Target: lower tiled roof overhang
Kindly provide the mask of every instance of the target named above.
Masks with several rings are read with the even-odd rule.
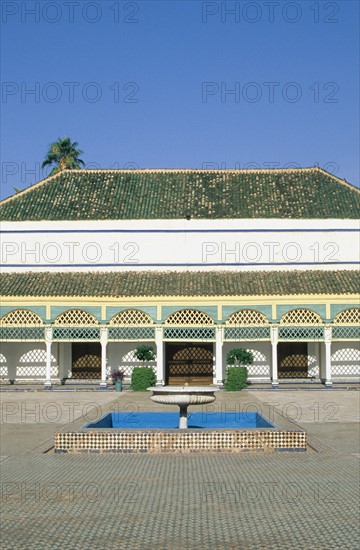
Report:
[[[359,292],[360,275],[358,270],[295,270],[291,271],[205,271],[161,272],[157,271],[95,272],[42,272],[4,273],[0,275],[0,292],[3,297],[53,297],[57,296],[70,297],[93,297],[102,298],[179,296],[183,297],[200,296],[204,297],[219,296],[260,296],[293,295],[353,295]]]

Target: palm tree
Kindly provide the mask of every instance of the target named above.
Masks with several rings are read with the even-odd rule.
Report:
[[[78,157],[84,152],[76,147],[78,147],[78,142],[71,143],[71,139],[67,137],[62,139],[60,138],[55,142],[51,144],[44,161],[42,164],[42,168],[56,164],[50,174],[51,175],[65,169],[72,170],[77,169],[81,169],[81,166],[86,166],[83,160]]]

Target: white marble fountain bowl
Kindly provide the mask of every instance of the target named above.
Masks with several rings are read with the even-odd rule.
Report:
[[[153,392],[151,399],[155,402],[163,404],[184,406],[189,405],[200,405],[213,402],[216,398],[214,394],[215,391],[219,391],[219,388],[206,386],[166,386],[164,387],[151,387],[147,389]]]
[[[151,399],[155,402],[166,405],[175,405],[179,406],[179,429],[187,429],[188,425],[187,407],[190,405],[204,405],[212,402],[216,399],[214,392],[219,390],[219,388],[207,386],[167,386],[163,387],[151,387],[146,389],[153,392]]]

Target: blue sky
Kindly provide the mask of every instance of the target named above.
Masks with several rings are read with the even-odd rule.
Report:
[[[99,2],[75,1],[2,1],[1,198],[13,194],[13,186],[24,188],[46,176],[39,168],[50,143],[59,137],[68,136],[79,142],[87,167],[191,168],[214,167],[226,168],[312,166],[316,163],[355,185],[359,185],[359,76],[359,3],[355,1],[322,2],[242,1],[232,2],[173,1]]]

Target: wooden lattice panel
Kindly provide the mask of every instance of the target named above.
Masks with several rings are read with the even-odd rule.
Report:
[[[175,361],[190,361],[195,362],[204,361],[208,361],[213,362],[213,354],[210,350],[200,347],[189,347],[185,348],[179,350],[174,354],[172,359]]]
[[[322,322],[321,316],[311,310],[300,308],[288,312],[282,316],[280,322],[281,324],[296,325],[302,325],[307,324],[312,325],[317,324],[321,324]]]
[[[296,353],[283,358],[280,363],[278,369],[278,374],[279,378],[308,378],[308,356],[304,354]]]
[[[54,320],[54,325],[71,326],[93,326],[98,324],[97,319],[92,315],[86,311],[74,309],[75,310],[69,310],[63,313]]]
[[[360,323],[360,308],[350,308],[343,311],[336,315],[334,322],[336,324],[355,324],[359,325]]]
[[[306,355],[298,354],[294,354],[286,357],[281,361],[280,367],[283,368],[307,368],[308,364],[308,358]]]
[[[125,326],[129,326],[144,325],[153,324],[153,321],[151,317],[143,311],[131,309],[127,309],[117,314],[111,318],[109,324],[115,326],[113,325],[120,326],[118,325]]]
[[[249,310],[240,310],[230,315],[226,321],[225,325],[235,325],[240,326],[249,325],[247,326],[256,325],[264,325],[268,324],[268,320],[266,316],[262,313],[258,311],[254,310]]]
[[[72,369],[72,378],[97,379],[101,378],[101,359],[99,356],[91,354],[87,354],[80,357],[75,361],[73,362]]]
[[[8,313],[1,318],[0,323],[1,326],[25,326],[23,325],[32,326],[42,324],[42,321],[39,315],[29,310],[15,310]]]
[[[190,309],[186,309],[177,311],[172,314],[165,320],[164,325],[179,325],[183,326],[190,325],[204,326],[205,325],[209,326],[215,324],[213,319],[208,315],[201,311]]]

